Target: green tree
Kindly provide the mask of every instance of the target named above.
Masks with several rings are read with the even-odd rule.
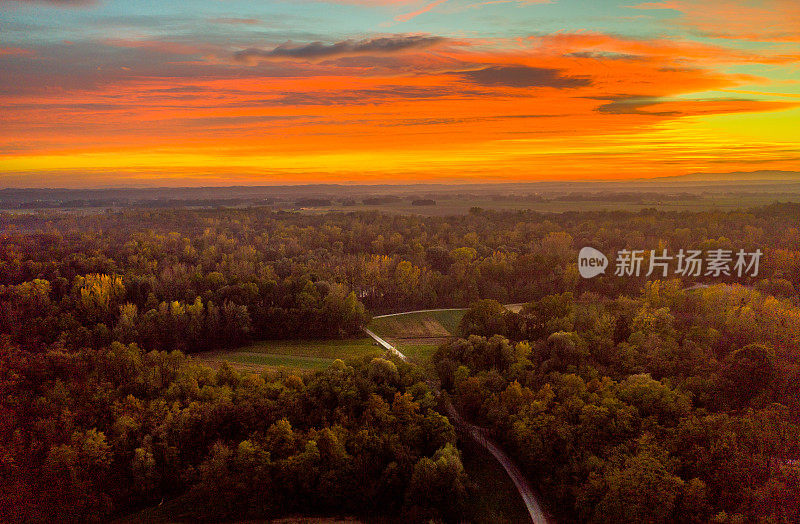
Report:
[[[771,349],[761,344],[750,344],[735,351],[727,358],[722,370],[722,381],[727,398],[739,405],[744,404],[766,389],[770,387],[776,376],[775,356]]]

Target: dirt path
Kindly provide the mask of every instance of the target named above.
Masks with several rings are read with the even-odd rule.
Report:
[[[489,451],[501,465],[514,483],[530,515],[533,524],[545,524],[549,522],[530,485],[527,480],[511,458],[502,451],[496,444],[486,437],[486,430],[463,420],[448,397],[446,404],[446,408],[451,419],[456,426],[462,428],[478,444]],[[364,332],[384,348],[394,353],[404,361],[408,361],[408,357],[369,329],[363,328]],[[441,311],[442,310],[424,310],[418,312]]]
[[[372,338],[381,346],[387,350],[395,354],[404,361],[408,361],[408,357],[402,353],[393,346],[372,331],[365,327],[364,326],[363,330],[366,334]]]
[[[456,426],[467,432],[473,440],[490,452],[501,465],[514,483],[525,505],[534,524],[547,524],[548,520],[538,501],[532,488],[525,477],[510,457],[491,440],[486,435],[485,429],[466,422],[460,416],[448,398],[446,404],[448,415]]]

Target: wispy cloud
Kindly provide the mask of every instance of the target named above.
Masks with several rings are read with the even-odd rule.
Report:
[[[214,23],[236,25],[256,25],[262,22],[258,19],[254,18],[236,18],[223,17],[219,18],[213,18],[208,21]]]
[[[672,10],[680,13],[676,20],[682,25],[698,31],[704,36],[715,38],[772,42],[800,42],[800,3],[796,0],[707,0],[703,2],[679,0],[662,1],[641,3],[628,7],[645,10]],[[669,23],[675,23],[675,18]]]
[[[685,100],[673,100],[643,96],[629,95],[621,95],[604,99],[609,102],[598,107],[597,112],[610,115],[638,115],[664,117],[695,116],[713,114],[728,114],[759,111],[768,111],[796,107],[797,104],[775,101],[760,101],[743,98],[728,98]]]
[[[264,60],[304,60],[311,61],[349,56],[368,55],[384,55],[429,48],[444,42],[445,38],[437,36],[413,35],[395,35],[393,36],[372,38],[358,41],[352,40],[346,40],[330,44],[315,42],[303,45],[284,44],[268,50],[254,48],[250,48],[234,53],[236,61],[249,62]]]
[[[394,20],[397,22],[406,22],[418,16],[428,12],[437,6],[443,4],[449,0],[435,0],[427,4],[419,9],[409,13],[403,14],[396,16]]]
[[[13,47],[0,47],[0,55],[28,55],[33,54],[31,50],[21,48]]]
[[[460,71],[455,74],[464,78],[471,82],[485,86],[501,86],[522,88],[533,87],[573,88],[591,85],[591,79],[584,77],[566,76],[558,69],[543,68],[517,65],[509,65],[507,66],[492,66],[476,70]]]
[[[469,4],[463,7],[463,9],[476,9],[501,4],[517,4],[521,6],[536,4],[547,4],[552,3],[552,0],[486,0]]]

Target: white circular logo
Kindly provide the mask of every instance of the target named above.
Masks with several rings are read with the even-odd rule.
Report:
[[[604,273],[609,263],[607,257],[601,252],[591,247],[584,247],[579,251],[578,262],[578,268],[581,276],[588,279],[598,275],[599,274]]]

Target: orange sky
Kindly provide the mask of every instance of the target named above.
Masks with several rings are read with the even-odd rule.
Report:
[[[800,89],[797,78],[800,46],[791,25],[800,9],[788,2],[709,1],[701,11],[695,3],[660,2],[613,8],[628,15],[600,22],[564,5],[509,1],[503,9],[466,2],[302,2],[307,10],[342,10],[341,26],[324,38],[328,23],[305,21],[293,11],[272,35],[265,12],[202,12],[204,1],[187,21],[161,27],[157,20],[181,20],[182,13],[163,12],[133,27],[142,16],[104,2],[69,8],[21,2],[0,2],[1,17],[12,30],[0,37],[0,75],[0,187],[167,185],[223,185],[313,182],[499,181],[622,178],[768,169],[800,170]],[[560,30],[527,30],[514,21],[514,14],[553,25],[558,13],[575,17]],[[36,12],[65,33],[36,38],[29,28]],[[498,26],[470,18],[493,10]],[[760,34],[741,18],[772,23]],[[111,17],[125,29],[108,30]]]

